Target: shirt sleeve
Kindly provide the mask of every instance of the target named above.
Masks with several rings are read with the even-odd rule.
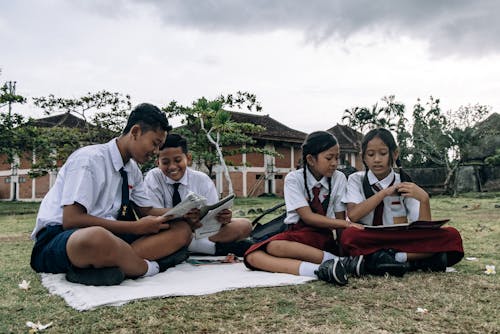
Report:
[[[284,192],[286,207],[287,211],[290,212],[302,207],[309,206],[308,202],[304,195],[304,189],[305,185],[303,184],[303,180],[299,180],[296,176],[298,174],[288,174],[285,179]]]
[[[219,196],[216,189],[215,185],[208,175],[204,174],[202,174],[201,179],[202,177],[201,182],[203,185],[203,193],[199,194],[200,195],[206,198],[208,206],[217,203],[219,200]]]
[[[335,218],[335,212],[343,212],[346,210],[346,206],[342,200],[345,195],[347,183],[347,180],[344,174],[341,172],[336,171],[334,176],[331,180],[331,186],[332,192],[330,196],[330,202],[328,207],[327,216],[331,218]]]
[[[406,208],[408,222],[413,222],[418,220],[420,213],[420,203],[417,199],[413,198],[404,198],[403,200]]]
[[[144,180],[144,184],[147,192],[147,195],[151,204],[155,208],[164,208],[164,200],[165,195],[163,192],[163,188],[161,185],[161,181],[158,173],[155,173],[155,169],[148,171]]]
[[[61,207],[78,203],[86,208],[87,212],[90,212],[94,206],[94,203],[97,197],[97,192],[99,192],[99,187],[97,186],[100,182],[98,178],[97,171],[89,159],[73,159],[67,162],[64,185],[62,191],[60,203]]]
[[[343,198],[342,197],[342,202],[346,204],[351,203],[357,204],[363,202],[365,198],[362,188],[362,174],[351,174],[348,179],[345,194]]]

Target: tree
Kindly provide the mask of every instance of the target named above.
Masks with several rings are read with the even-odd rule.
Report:
[[[10,164],[14,163],[14,158],[19,152],[22,146],[21,134],[18,128],[26,122],[25,118],[21,115],[12,111],[12,106],[15,104],[22,104],[26,102],[26,98],[16,93],[16,82],[8,81],[3,84],[0,88],[0,109],[7,107],[9,111],[5,114],[1,112],[0,117],[0,155],[6,155],[6,162]]]
[[[347,125],[362,133],[370,129],[382,127],[396,132],[396,136],[399,148],[400,156],[401,160],[406,160],[409,153],[410,135],[407,129],[408,121],[405,117],[405,105],[396,101],[394,95],[384,96],[381,100],[385,104],[380,107],[376,102],[370,109],[366,107],[355,107],[345,110],[342,120]]]
[[[454,176],[466,153],[467,147],[477,144],[479,137],[474,135],[474,125],[488,114],[490,108],[479,104],[473,105],[463,106],[455,111],[450,111],[443,113],[439,104],[441,100],[430,97],[427,111],[421,104],[419,99],[414,107],[413,114],[413,125],[412,136],[413,146],[411,150],[412,162],[413,166],[445,166],[447,173],[444,185],[446,192],[456,195],[456,184]]]
[[[126,123],[131,107],[130,96],[106,91],[102,91],[95,93],[89,93],[78,98],[59,98],[52,95],[41,97],[33,98],[34,104],[43,110],[46,115],[57,113],[73,114],[83,120],[83,127],[77,128],[70,128],[59,124],[49,127],[32,126],[26,129],[31,136],[25,147],[36,155],[36,162],[32,165],[31,176],[45,175],[47,171],[57,169],[59,162],[64,162],[70,154],[83,145],[105,142],[120,134]]]
[[[164,108],[168,117],[181,117],[182,126],[175,131],[185,136],[190,144],[190,149],[195,163],[206,166],[211,176],[214,166],[220,164],[223,168],[224,174],[229,187],[229,193],[234,193],[230,177],[225,156],[243,153],[254,152],[272,155],[278,155],[273,151],[252,147],[255,142],[251,135],[266,130],[261,126],[249,123],[242,123],[234,122],[231,118],[231,113],[226,109],[237,107],[238,109],[245,108],[249,111],[259,112],[262,108],[255,95],[247,92],[237,92],[237,95],[230,94],[226,96],[222,95],[210,101],[203,97],[193,102],[191,107],[180,106],[174,101]],[[228,149],[228,147],[238,147],[235,149]]]

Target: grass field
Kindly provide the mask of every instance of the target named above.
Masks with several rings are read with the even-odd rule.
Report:
[[[39,203],[0,203],[0,289],[2,296],[0,303],[0,333],[27,333],[26,321],[54,324],[44,332],[51,333],[210,333],[216,332],[237,333],[494,333],[500,332],[500,274],[485,275],[485,265],[494,265],[499,269],[500,251],[500,200],[500,194],[489,194],[487,197],[472,194],[458,198],[438,197],[431,200],[434,219],[451,218],[450,224],[461,232],[467,257],[476,257],[477,261],[464,260],[455,266],[456,273],[411,273],[402,278],[368,276],[360,279],[351,279],[348,286],[340,288],[318,281],[296,286],[268,288],[243,289],[203,296],[181,297],[135,301],[120,307],[104,307],[80,313],[67,306],[61,298],[52,295],[41,285],[39,276],[30,269],[29,260],[32,244],[29,239]],[[260,199],[237,199],[236,209],[246,213],[251,209],[269,208],[281,200],[272,198]],[[23,279],[31,282],[30,290],[22,290],[17,286]],[[418,307],[428,309],[427,313],[416,313]]]

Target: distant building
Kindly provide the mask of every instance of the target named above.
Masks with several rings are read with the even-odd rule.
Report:
[[[257,153],[246,153],[225,157],[229,164],[230,175],[236,196],[243,197],[250,197],[265,194],[274,194],[278,196],[283,196],[284,179],[287,173],[299,167],[302,155],[301,146],[307,134],[303,132],[290,128],[267,115],[253,114],[238,112],[231,112],[232,121],[250,123],[263,126],[266,130],[253,136],[256,142],[255,146],[278,152],[283,157],[278,157]],[[18,169],[5,163],[5,157],[0,157],[0,200],[13,200],[34,201],[42,199],[54,183],[57,176],[57,171],[51,171],[46,175],[32,179],[28,174],[32,164],[37,158],[28,151],[24,156],[16,158]],[[339,169],[353,167],[357,169],[363,169],[360,154],[360,148],[361,134],[346,126],[337,125],[327,130],[335,135],[339,141],[341,152]],[[89,125],[83,120],[71,114],[62,114],[35,120],[35,126],[46,127],[58,126],[74,128],[84,128]],[[225,196],[228,192],[228,187],[221,166],[214,166],[214,182],[220,194]],[[63,162],[59,161],[57,165],[62,166]]]

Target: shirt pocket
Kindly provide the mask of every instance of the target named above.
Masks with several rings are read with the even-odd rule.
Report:
[[[408,223],[408,221],[405,208],[402,201],[400,197],[390,197],[390,206],[394,224],[404,224]]]

